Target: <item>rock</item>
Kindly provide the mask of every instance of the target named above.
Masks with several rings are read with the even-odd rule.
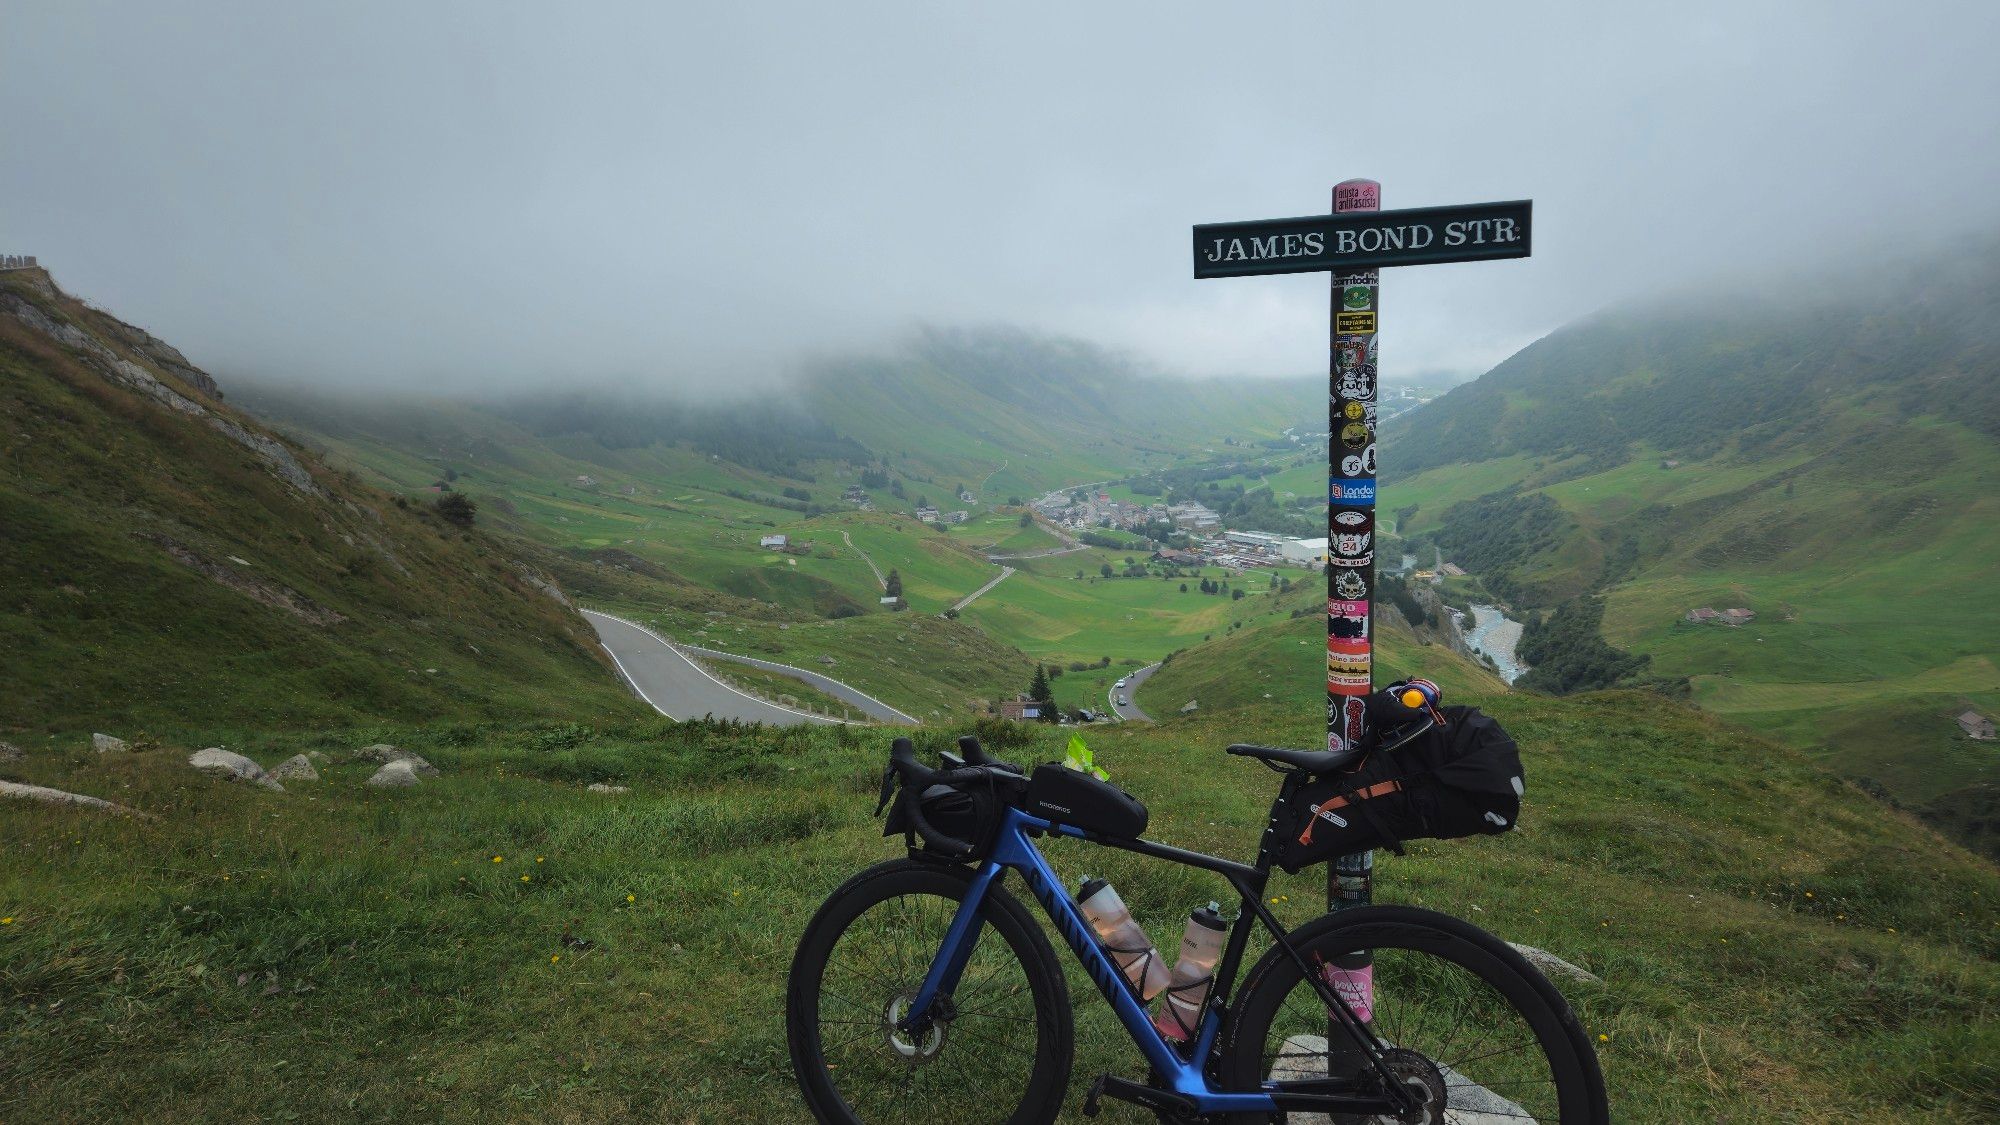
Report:
[[[440,771],[419,755],[389,744],[375,744],[353,752],[350,759],[356,761],[370,761],[386,764],[402,761],[412,762],[417,777],[428,778],[439,776]]]
[[[1449,1066],[1438,1063],[1448,1096],[1445,1118],[1454,1125],[1496,1125],[1533,1119],[1522,1107],[1496,1094]],[[1324,1078],[1327,1073],[1327,1038],[1318,1035],[1298,1034],[1286,1039],[1280,1048],[1269,1076],[1272,1081],[1301,1081]],[[1292,1112],[1286,1119],[1303,1125],[1325,1125],[1335,1119],[1326,1115]],[[1389,1120],[1387,1116],[1368,1120]]]
[[[254,761],[242,755],[213,747],[198,751],[189,757],[189,764],[200,772],[227,780],[249,783],[273,791],[283,791],[283,786]]]
[[[280,782],[294,782],[317,781],[321,778],[310,759],[302,753],[287,760],[269,771],[269,776]]]
[[[10,743],[0,741],[0,762],[20,761],[25,757],[25,752]]]
[[[92,746],[98,753],[125,752],[129,751],[129,746],[124,740],[101,733],[92,733]]]
[[[623,794],[629,792],[629,787],[620,785],[614,785],[598,781],[587,786],[587,791],[606,794]]]
[[[1601,978],[1578,966],[1542,949],[1517,943],[1507,943],[1546,976],[1567,978],[1588,983],[1603,983]]]
[[[147,817],[151,815],[103,799],[40,786],[0,781],[0,797],[30,800],[54,804],[67,804],[125,815]]]
[[[413,787],[419,784],[419,776],[415,764],[409,759],[398,759],[386,763],[366,781],[367,786],[379,788],[398,788]]]

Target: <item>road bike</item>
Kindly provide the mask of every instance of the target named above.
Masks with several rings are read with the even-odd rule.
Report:
[[[1371,750],[1313,751],[1235,744],[1226,752],[1260,761],[1284,776],[1254,862],[1246,864],[1065,821],[1089,819],[1023,799],[1029,779],[967,738],[941,771],[919,764],[909,739],[896,739],[883,786],[884,804],[897,783],[913,845],[909,856],[862,870],[829,895],[802,935],[787,981],[787,1034],[795,1074],[815,1119],[826,1122],[1055,1122],[1068,1093],[1074,1048],[1069,988],[1047,936],[1003,880],[1015,872],[1116,1016],[1149,1071],[1145,1081],[1106,1073],[1092,1082],[1081,1111],[1094,1117],[1105,1097],[1139,1105],[1166,1121],[1264,1122],[1289,1120],[1427,1123],[1557,1122],[1587,1125],[1609,1121],[1601,1071],[1585,1032],[1561,994],[1507,943],[1459,919],[1406,905],[1363,906],[1332,912],[1288,931],[1265,905],[1266,883],[1281,846],[1280,816],[1303,785],[1353,768]],[[1144,1004],[1035,844],[1043,836],[1072,838],[1222,875],[1241,899],[1198,1024],[1185,1044],[1159,1034]],[[1261,927],[1272,943],[1235,987],[1253,932]],[[1372,989],[1338,970],[1372,955]]]

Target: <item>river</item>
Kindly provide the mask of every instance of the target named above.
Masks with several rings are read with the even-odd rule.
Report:
[[[1491,657],[1502,679],[1511,685],[1527,669],[1520,661],[1515,651],[1522,632],[1522,624],[1507,617],[1498,606],[1474,604],[1472,608],[1475,626],[1467,635],[1467,641],[1474,650]]]

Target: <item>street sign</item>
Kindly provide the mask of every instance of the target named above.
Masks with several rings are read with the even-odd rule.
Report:
[[[1302,272],[1349,272],[1399,266],[1516,258],[1530,256],[1532,200],[1512,201],[1389,211],[1341,209],[1340,213],[1292,218],[1195,225],[1193,229],[1193,259],[1195,279]]]
[[[1381,184],[1357,178],[1334,186],[1331,214],[1236,223],[1196,225],[1192,230],[1195,279],[1304,272],[1331,272],[1327,580],[1327,749],[1338,752],[1366,740],[1366,699],[1374,690],[1374,665],[1378,455],[1376,442],[1379,354],[1380,269],[1386,267],[1528,257],[1531,251],[1532,201],[1525,200],[1394,211],[1380,211]],[[1371,900],[1372,852],[1338,857],[1327,869],[1327,899],[1330,910]],[[1331,969],[1358,988],[1369,989],[1372,958],[1366,950],[1335,959]]]

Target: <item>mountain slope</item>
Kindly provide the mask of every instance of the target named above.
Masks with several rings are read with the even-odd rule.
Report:
[[[0,567],[0,728],[27,730],[140,724],[156,730],[224,722],[286,727],[385,719],[526,717],[562,713],[626,714],[633,706],[599,656],[589,627],[527,567],[491,540],[328,469],[222,401],[214,382],[169,346],[60,292],[42,270],[0,274]]]
[[[2000,273],[2000,254],[1990,245],[1876,274],[1865,291],[1845,281],[1809,281],[1793,296],[1727,294],[1606,314],[1556,333],[1385,431],[1383,503],[1407,538],[1433,543],[1519,609],[1551,609],[1587,592],[1604,594],[1602,633],[1612,644],[1649,658],[1645,675],[1687,682],[1695,700],[1720,714],[1819,752],[1845,772],[2000,855],[2000,758],[1961,738],[1954,715],[2000,708],[2000,601],[1990,595],[2000,551]],[[1757,616],[1742,627],[1688,620],[1697,609],[1747,608]]]

